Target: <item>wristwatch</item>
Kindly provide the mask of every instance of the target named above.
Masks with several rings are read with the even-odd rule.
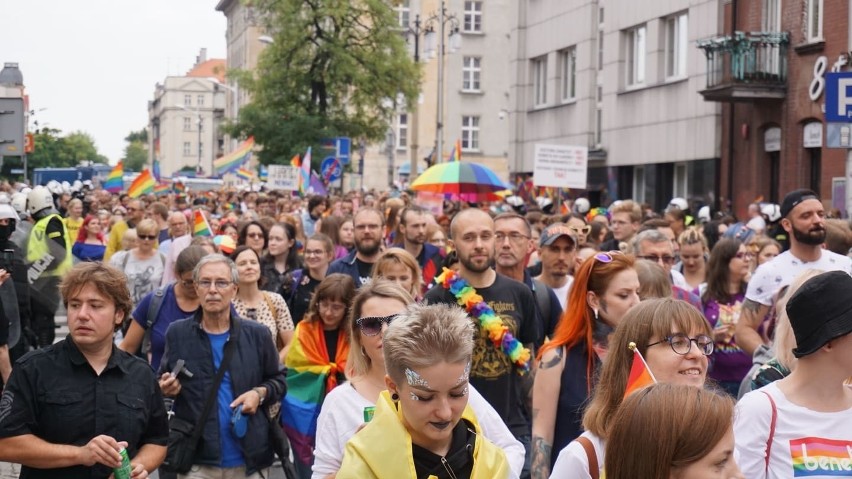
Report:
[[[251,390],[258,394],[260,401],[259,400],[259,405],[263,405],[265,398],[265,396],[266,388],[262,387],[255,387]]]

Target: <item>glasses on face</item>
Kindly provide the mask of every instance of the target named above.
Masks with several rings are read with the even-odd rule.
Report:
[[[494,237],[498,243],[502,243],[507,238],[513,243],[521,243],[526,240],[530,240],[530,237],[514,232],[508,234],[501,232],[494,233]]]
[[[600,252],[592,256],[598,261],[605,263],[609,263],[613,261],[614,256],[620,255],[623,256],[623,253],[620,251],[611,251],[607,252]]]
[[[690,352],[693,341],[703,355],[708,356],[712,354],[714,350],[714,344],[713,339],[706,335],[699,335],[694,338],[690,338],[686,335],[682,333],[676,333],[656,342],[646,345],[649,347],[666,342],[670,345],[672,349],[676,354],[685,355]]]
[[[381,332],[383,323],[389,326],[392,321],[397,318],[397,314],[382,317],[373,316],[363,317],[356,320],[356,324],[360,331],[367,336],[375,336]]]
[[[743,260],[749,260],[753,258],[755,254],[748,252],[737,252],[735,255],[736,258]]]
[[[158,237],[155,235],[137,235],[140,240],[147,240],[152,241],[156,239]]]
[[[586,225],[588,226],[580,227],[570,227],[570,228],[575,234],[580,235],[588,235],[591,231],[591,226]]]
[[[255,239],[261,239],[263,238],[263,234],[261,233],[248,233],[247,236],[248,238]]]
[[[212,281],[210,280],[200,280],[195,284],[200,288],[206,290],[211,289],[214,285],[217,290],[223,290],[231,286],[232,282],[221,280]]]
[[[319,302],[319,306],[321,309],[330,310],[335,313],[344,311],[346,307],[344,304],[332,302],[330,301],[324,300]]]
[[[658,263],[661,263],[666,265],[670,265],[674,264],[675,258],[674,256],[666,255],[661,256],[653,255],[642,255],[637,257],[638,259],[642,259]]]
[[[305,250],[304,253],[305,256],[320,256],[324,254],[326,252],[323,250]]]

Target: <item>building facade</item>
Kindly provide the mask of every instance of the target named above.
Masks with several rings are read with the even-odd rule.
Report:
[[[149,161],[159,160],[162,175],[171,176],[181,170],[193,170],[198,174],[210,174],[213,170],[213,161],[224,154],[224,134],[221,130],[225,109],[225,92],[216,84],[224,80],[225,61],[221,59],[206,59],[206,50],[202,49],[195,65],[185,76],[170,76],[156,85],[153,100],[148,102],[149,125]]]
[[[706,52],[708,68],[712,73],[701,93],[708,101],[718,102],[723,107],[721,195],[732,199],[730,207],[736,215],[744,215],[749,203],[760,200],[779,203],[788,191],[798,188],[810,188],[819,193],[826,207],[845,214],[846,150],[826,148],[826,125],[824,121],[825,91],[825,73],[835,70],[847,71],[852,60],[849,55],[849,4],[841,0],[765,0],[750,2],[738,0],[723,3],[724,22],[719,35],[698,45]]]
[[[511,170],[515,173],[533,173],[535,161],[534,154],[536,144],[576,145],[589,147],[588,191],[571,193],[588,196],[592,204],[605,204],[617,198],[633,198],[659,209],[666,206],[672,197],[685,197],[699,204],[714,201],[716,169],[720,152],[720,105],[704,101],[698,93],[705,85],[706,63],[694,46],[696,40],[714,35],[720,27],[719,0],[676,0],[664,2],[638,2],[627,0],[528,0],[515,3],[517,24],[513,31],[510,131]]]

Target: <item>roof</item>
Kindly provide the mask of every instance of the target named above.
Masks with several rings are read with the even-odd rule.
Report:
[[[210,59],[195,66],[185,75],[188,77],[200,77],[204,78],[213,77],[223,83],[225,82],[226,64],[226,59]]]

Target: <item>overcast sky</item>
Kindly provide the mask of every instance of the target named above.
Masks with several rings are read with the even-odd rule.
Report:
[[[0,63],[17,62],[22,73],[32,109],[37,112],[30,122],[31,129],[33,120],[66,133],[82,131],[92,135],[99,151],[114,164],[122,157],[127,133],[147,127],[147,102],[153,98],[155,85],[169,75],[183,75],[191,68],[201,47],[207,47],[208,58],[226,58],[226,18],[214,9],[218,0],[3,0],[2,5],[3,21],[0,30]]]

